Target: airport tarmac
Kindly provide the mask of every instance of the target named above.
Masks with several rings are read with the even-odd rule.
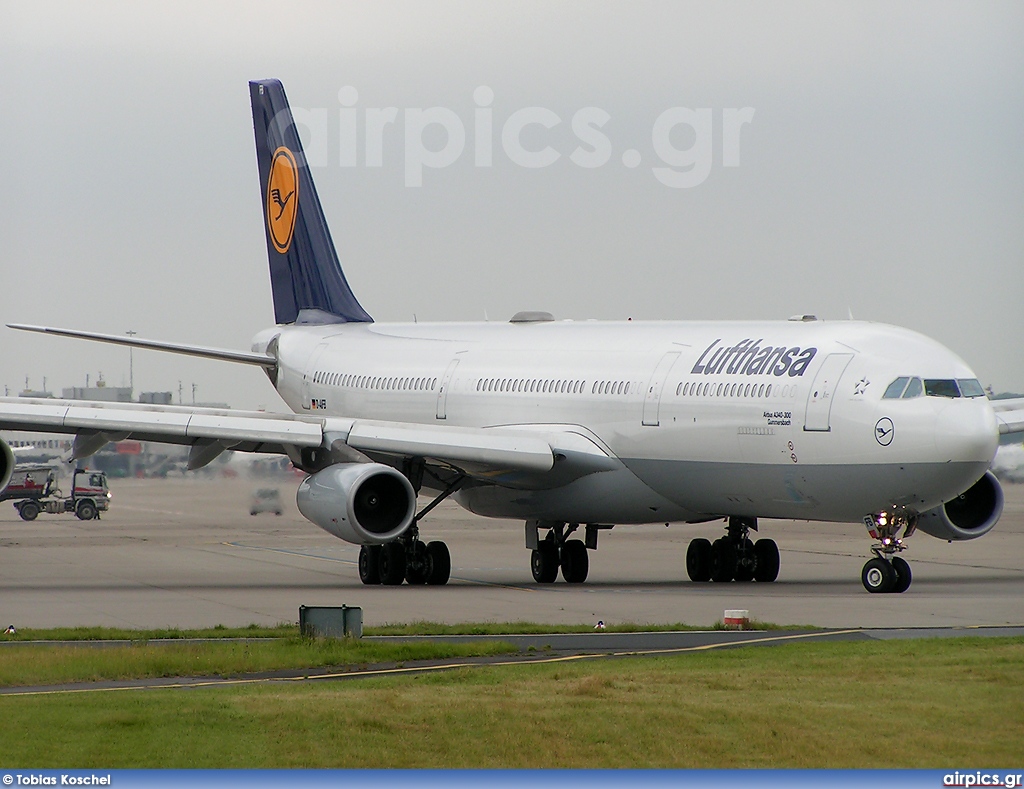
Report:
[[[870,541],[862,525],[762,520],[760,535],[777,540],[783,558],[776,584],[693,584],[686,579],[684,560],[689,539],[720,534],[720,524],[623,526],[601,534],[587,584],[539,586],[532,581],[522,523],[479,518],[446,501],[423,520],[422,537],[447,541],[452,554],[452,580],[446,587],[366,587],[359,582],[356,567],[358,549],[327,534],[301,518],[293,501],[297,480],[273,481],[236,478],[157,480],[111,480],[112,508],[101,520],[84,522],[68,515],[41,515],[35,522],[23,522],[9,503],[0,504],[0,624],[29,628],[65,626],[172,627],[237,626],[297,621],[299,605],[360,605],[366,625],[421,620],[453,622],[526,620],[553,623],[683,623],[705,627],[721,619],[725,609],[747,609],[753,619],[782,624],[808,624],[833,628],[962,627],[1024,623],[1024,485],[1007,485],[1003,519],[989,535],[976,541],[948,544],[921,533],[912,537],[905,555],[914,571],[914,582],[907,594],[870,595],[859,582]],[[280,487],[285,514],[249,516],[249,498],[254,488]]]

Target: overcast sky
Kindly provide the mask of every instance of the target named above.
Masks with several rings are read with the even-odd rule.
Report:
[[[519,309],[538,309],[575,319],[783,319],[796,313],[897,323],[932,336],[962,356],[994,389],[1024,391],[1024,10],[1020,3],[293,3],[18,3],[0,0],[0,184],[0,322],[33,323],[243,349],[273,319],[247,80],[280,77],[292,104],[312,120],[303,135],[318,146],[314,176],[346,275],[362,304],[376,320],[506,320]],[[104,376],[110,386],[128,383],[128,350],[17,332],[0,331],[0,386],[60,389]],[[240,407],[282,407],[259,369],[135,351],[135,391],[169,390]],[[391,106],[399,112],[380,137],[380,167],[367,166],[366,119]],[[455,119],[466,133],[462,151],[440,125],[413,129],[416,117]],[[412,166],[425,149],[453,163],[437,168]],[[356,118],[358,146],[345,144],[345,117]],[[531,122],[505,144],[518,119]]]

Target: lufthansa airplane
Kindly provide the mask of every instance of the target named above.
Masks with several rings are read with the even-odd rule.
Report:
[[[203,467],[225,450],[286,454],[307,475],[296,495],[303,516],[341,539],[360,545],[359,576],[365,584],[446,584],[451,558],[444,542],[424,540],[419,527],[422,517],[447,496],[478,515],[523,520],[535,581],[583,583],[600,531],[623,525],[662,522],[708,523],[709,537],[691,540],[684,561],[692,582],[775,581],[781,566],[774,540],[753,538],[760,518],[863,523],[873,543],[861,579],[869,592],[903,592],[911,583],[910,565],[900,556],[915,529],[948,541],[979,538],[995,526],[1004,504],[1000,484],[988,470],[1001,433],[1024,431],[1024,400],[990,402],[970,367],[939,343],[903,328],[855,321],[825,322],[806,315],[775,322],[572,322],[537,312],[520,312],[507,323],[376,324],[354,296],[342,272],[280,81],[263,80],[250,87],[276,325],[258,334],[246,352],[32,326],[13,327],[261,366],[293,414],[20,398],[0,398],[0,429],[73,433],[73,457],[84,458],[111,441],[130,438],[188,445],[190,468]],[[5,443],[0,454],[0,484],[10,481],[14,459]],[[436,496],[418,511],[421,490]]]

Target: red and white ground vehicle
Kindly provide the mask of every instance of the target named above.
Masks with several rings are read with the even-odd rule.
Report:
[[[61,513],[73,513],[81,520],[99,519],[99,512],[109,510],[110,494],[105,473],[97,470],[75,469],[72,478],[71,496],[65,497],[57,485],[53,468],[45,466],[27,466],[16,469],[8,486],[0,492],[0,501],[11,500],[23,520],[32,521],[42,512],[54,514]]]

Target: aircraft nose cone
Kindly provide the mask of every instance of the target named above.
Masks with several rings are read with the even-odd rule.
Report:
[[[984,463],[986,469],[994,457],[998,444],[998,429],[994,412],[984,399],[954,399],[941,410],[936,419],[935,443],[943,462],[971,462]]]

